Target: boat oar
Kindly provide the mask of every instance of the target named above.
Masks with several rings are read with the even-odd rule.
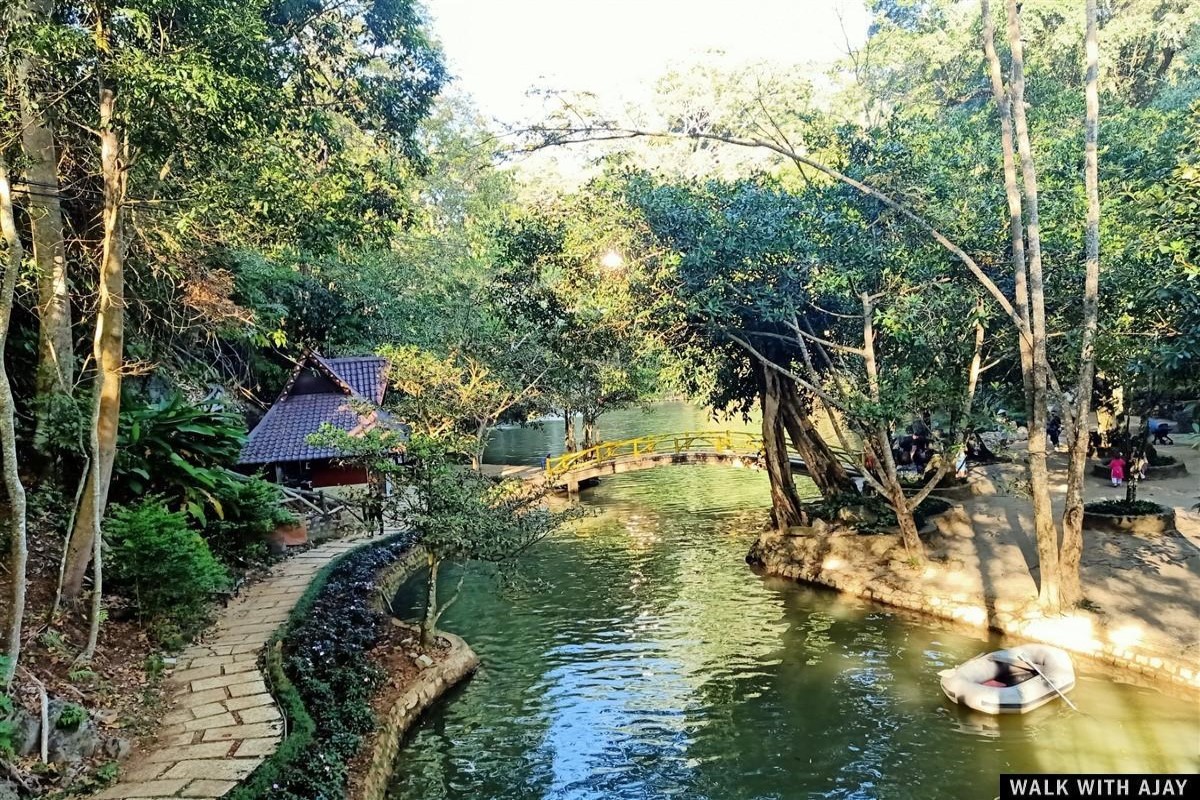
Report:
[[[1035,664],[1022,656],[1017,655],[1014,657],[1021,661],[1034,671],[1040,677],[1077,713],[1084,713],[1061,691],[1058,688]]]

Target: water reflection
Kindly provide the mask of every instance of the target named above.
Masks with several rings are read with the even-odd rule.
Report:
[[[1021,771],[1191,771],[1197,767],[1197,708],[1084,670],[1073,698],[1086,716],[1054,703],[1026,717],[987,718],[964,712],[941,698],[936,672],[990,648],[989,642],[821,591],[754,576],[742,562],[767,504],[765,475],[716,467],[675,467],[609,478],[583,498],[598,514],[540,544],[525,567],[532,581],[520,594],[498,594],[484,573],[469,572],[463,597],[442,622],[468,639],[484,659],[485,669],[462,691],[423,720],[400,757],[390,796],[395,800],[470,798],[811,798],[957,798],[994,796],[998,773]],[[417,603],[419,593],[407,588],[397,605]]]

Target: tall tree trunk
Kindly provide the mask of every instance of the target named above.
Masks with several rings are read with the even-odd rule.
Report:
[[[1006,0],[1007,24],[1012,64],[1012,96],[1013,116],[1025,198],[1031,332],[1032,336],[1032,380],[1031,413],[1028,422],[1028,458],[1036,543],[1039,557],[1040,588],[1039,598],[1046,611],[1056,612],[1061,605],[1058,533],[1052,511],[1046,448],[1047,394],[1049,379],[1039,209],[1038,185],[1025,109],[1025,82],[1021,30],[1017,0]]]
[[[64,224],[60,201],[54,131],[44,112],[41,100],[34,88],[33,74],[37,67],[34,57],[26,55],[18,59],[16,70],[21,114],[23,152],[26,160],[25,174],[29,188],[28,205],[38,288],[39,341],[36,387],[34,446],[43,461],[42,468],[49,471],[53,454],[49,452],[48,431],[56,398],[71,394],[74,381],[74,365],[69,284],[64,242]],[[51,0],[26,0],[26,10],[30,23],[37,24],[49,21],[53,7]]]
[[[761,367],[763,386],[761,397],[763,449],[769,479],[775,527],[782,531],[792,526],[804,524],[806,520],[801,501],[796,490],[789,459],[781,410],[781,388],[778,374],[770,368]]]
[[[77,601],[89,563],[95,561],[94,570],[98,582],[102,564],[94,555],[99,548],[100,525],[107,499],[115,454],[120,405],[123,351],[124,284],[123,265],[124,252],[123,219],[126,167],[122,162],[121,143],[113,121],[114,92],[102,84],[100,91],[100,127],[101,162],[104,188],[103,203],[103,239],[99,272],[99,292],[93,346],[93,355],[96,367],[92,421],[91,459],[85,487],[68,547],[68,560],[65,572],[63,596],[66,601]],[[97,603],[100,586],[95,586],[93,604]]]
[[[1011,256],[1014,278],[1014,304],[1018,317],[1018,344],[1027,418],[1032,419],[1033,397],[1032,337],[1029,312],[1028,275],[1026,262],[1022,200],[1017,178],[1014,137],[1012,127],[1012,99],[1004,84],[1002,68],[995,46],[995,26],[989,0],[981,0],[981,12],[983,28],[983,45],[988,66],[994,102],[997,106],[1000,120],[1004,179],[1009,218]]]
[[[924,562],[924,550],[914,518],[898,475],[886,421],[881,418],[876,423],[873,431],[865,431],[864,442],[875,441],[876,461],[882,469],[885,495],[897,518],[902,540],[910,556],[919,563]],[[861,296],[863,308],[863,358],[868,381],[868,391],[875,405],[881,406],[881,390],[874,341],[873,318],[873,298],[864,292]]]
[[[823,497],[827,499],[840,494],[857,494],[857,487],[827,444],[813,426],[809,416],[801,406],[802,401],[793,382],[785,376],[780,375],[782,421],[794,448],[808,467],[808,473]]]
[[[437,589],[438,575],[441,559],[431,552],[427,556],[428,565],[427,588],[427,597],[425,611],[422,620],[420,636],[420,642],[423,647],[428,647],[433,643],[436,631],[436,622],[438,617],[437,596]]]
[[[598,413],[590,411],[585,411],[583,417],[583,446],[585,449],[596,446],[600,443],[598,425]]]
[[[15,223],[7,164],[0,155],[0,229],[5,245],[5,257],[1,263],[4,278],[0,282],[0,458],[3,462],[3,480],[8,498],[9,512],[11,603],[7,620],[8,630],[6,653],[9,659],[0,681],[5,687],[10,684],[20,658],[25,607],[27,559],[26,499],[18,468],[16,441],[14,400],[5,362],[6,343],[12,314],[14,290],[23,258],[22,248]]]
[[[1098,185],[1099,79],[1098,15],[1097,0],[1087,0],[1085,114],[1085,189],[1087,206],[1085,233],[1086,264],[1079,371],[1075,394],[1073,438],[1070,443],[1065,506],[1063,517],[1062,566],[1062,598],[1064,603],[1073,605],[1082,599],[1079,571],[1083,545],[1082,529],[1084,496],[1083,489],[1087,458],[1088,421],[1094,376],[1100,264],[1100,206]],[[1137,475],[1133,474],[1130,481],[1136,493]]]
[[[563,409],[564,423],[565,427],[564,432],[564,447],[566,452],[575,452],[578,448],[574,418],[575,414],[574,410],[568,407]]]

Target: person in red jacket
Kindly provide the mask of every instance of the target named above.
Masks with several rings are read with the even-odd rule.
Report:
[[[1125,474],[1126,462],[1122,454],[1118,452],[1110,462],[1110,471],[1112,486],[1117,487],[1121,486],[1125,479]]]

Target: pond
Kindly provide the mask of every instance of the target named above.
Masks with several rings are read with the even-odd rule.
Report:
[[[1073,698],[1082,714],[1057,701],[1027,716],[995,718],[964,712],[941,697],[936,672],[998,645],[952,628],[821,590],[754,575],[743,559],[764,519],[768,498],[765,474],[718,467],[672,467],[609,478],[581,497],[591,515],[539,544],[524,560],[519,585],[501,590],[484,570],[468,569],[462,597],[441,624],[468,639],[485,665],[474,679],[445,699],[415,728],[399,757],[389,796],[395,800],[497,800],[501,798],[843,798],[991,798],[1001,772],[1189,772],[1197,769],[1197,705],[1122,683],[1084,665]],[[415,585],[402,589],[396,607],[413,609],[419,601]]]
[[[761,432],[759,417],[755,414],[748,423],[739,416],[729,419],[714,420],[708,412],[683,402],[662,402],[645,409],[637,408],[620,410],[602,415],[599,421],[599,432],[603,440],[620,440],[658,433],[675,433],[689,431],[740,431]],[[561,417],[546,419],[529,426],[505,426],[492,431],[483,461],[493,464],[519,464],[540,465],[545,454],[558,455],[564,452],[565,421]],[[575,423],[578,440],[582,442],[582,424],[577,416]]]

